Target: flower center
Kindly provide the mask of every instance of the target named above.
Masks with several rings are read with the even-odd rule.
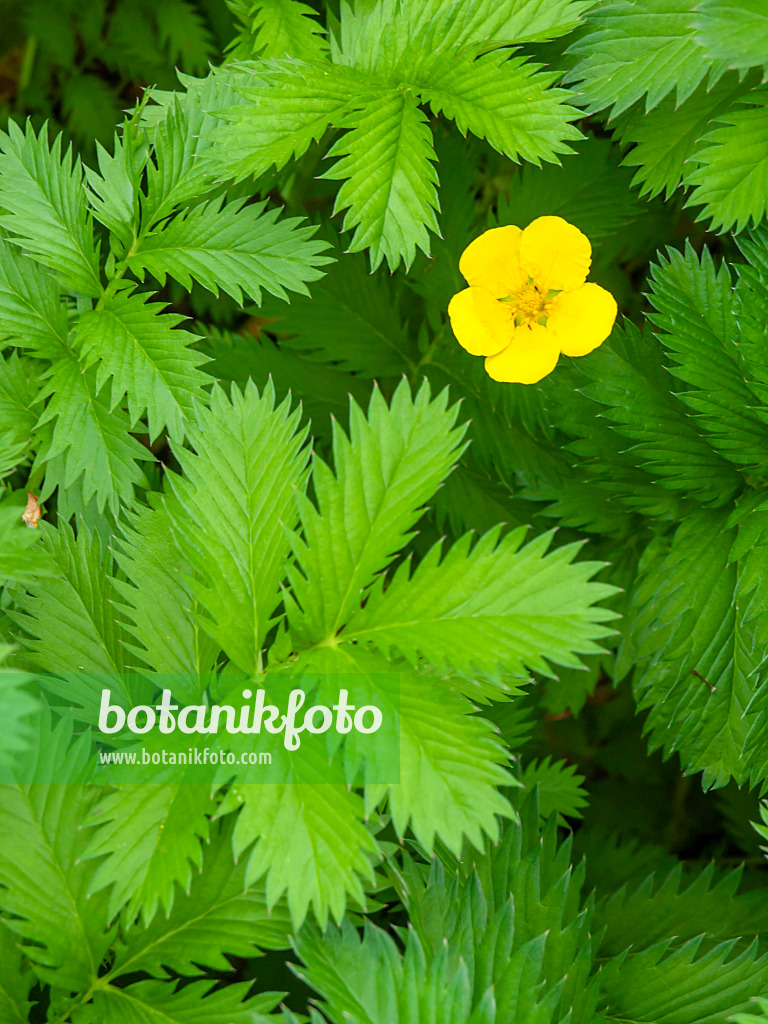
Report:
[[[528,283],[518,291],[500,300],[510,304],[512,317],[516,326],[529,325],[536,323],[546,324],[550,295],[543,295],[534,283]]]

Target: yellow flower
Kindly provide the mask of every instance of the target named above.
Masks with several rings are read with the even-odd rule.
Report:
[[[511,225],[490,229],[469,244],[462,256],[458,267],[470,286],[453,297],[447,309],[457,341],[471,354],[484,356],[487,373],[497,381],[529,384],[538,382],[555,368],[561,353],[571,357],[585,355],[599,346],[610,334],[617,314],[617,303],[610,293],[595,283],[585,283],[591,262],[591,245],[584,233],[558,216],[539,217],[523,230]]]

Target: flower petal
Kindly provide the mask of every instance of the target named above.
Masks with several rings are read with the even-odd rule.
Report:
[[[462,254],[459,264],[460,271],[470,286],[484,287],[497,298],[502,298],[520,289],[526,281],[520,266],[519,254],[521,229],[515,226],[509,225],[488,230],[472,241]]]
[[[537,324],[522,326],[516,329],[511,343],[501,352],[486,359],[485,364],[486,371],[495,380],[503,382],[530,384],[538,382],[550,373],[556,366],[560,353],[559,345],[548,327]]]
[[[514,328],[511,305],[496,300],[486,288],[470,287],[454,295],[449,304],[448,311],[453,331],[460,344],[471,354],[489,356],[501,351],[510,341]]]
[[[591,245],[588,239],[579,229],[558,216],[544,216],[536,219],[523,231],[520,243],[520,261],[524,272],[531,277],[540,290],[574,290],[585,283],[591,263]]]
[[[617,313],[617,303],[612,294],[595,283],[588,283],[573,291],[561,293],[550,304],[547,325],[557,340],[564,355],[571,356],[583,356],[594,350],[610,335]]]

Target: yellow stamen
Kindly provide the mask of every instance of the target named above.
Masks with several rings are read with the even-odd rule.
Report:
[[[538,323],[546,324],[550,296],[542,294],[534,284],[528,283],[518,291],[506,297],[502,301],[510,304],[512,308],[511,314],[516,326]]]

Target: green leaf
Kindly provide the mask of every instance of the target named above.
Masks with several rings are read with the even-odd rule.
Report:
[[[732,1019],[738,1024],[763,1024],[768,1016],[768,999],[757,997],[753,997],[750,1006],[754,1012],[750,1013],[737,1013]]]
[[[603,932],[599,951],[602,958],[618,955],[630,948],[635,952],[651,947],[673,935],[670,945],[678,947],[704,933],[710,941],[741,939],[746,946],[752,936],[768,931],[768,915],[760,891],[737,893],[742,873],[740,868],[718,876],[712,863],[696,873],[692,879],[683,875],[682,865],[678,863],[671,871],[649,875],[636,884],[626,885],[597,903],[594,925],[596,934]]]
[[[66,310],[60,299],[59,290],[52,279],[41,271],[39,265],[21,255],[16,248],[0,238],[0,334],[12,344],[30,349],[33,353],[42,357],[55,358],[63,354],[62,347],[66,345],[68,328]]]
[[[684,254],[672,251],[652,269],[651,320],[663,333],[660,339],[673,361],[671,374],[692,387],[678,396],[693,412],[697,423],[705,431],[708,444],[736,466],[755,469],[758,473],[765,464],[766,450],[765,420],[750,384],[752,374],[747,369],[738,344],[739,326],[734,303],[732,278],[726,265],[716,269],[712,257],[706,248],[699,259],[689,243]]]
[[[176,502],[169,508],[173,530],[183,556],[197,574],[197,581],[188,578],[189,589],[205,613],[200,622],[234,663],[244,671],[254,672],[260,664],[261,648],[280,599],[279,588],[284,572],[284,560],[289,550],[285,529],[296,523],[297,515],[294,494],[305,486],[307,452],[303,445],[305,432],[297,432],[299,409],[290,414],[288,399],[275,409],[273,388],[270,384],[260,396],[252,382],[243,393],[233,386],[230,401],[219,387],[212,392],[210,408],[200,408],[189,438],[197,453],[179,447],[176,451],[184,476],[170,478]]]
[[[250,80],[250,76],[231,74],[227,77],[212,74],[201,80],[179,75],[187,90],[184,94],[152,92],[151,97],[160,105],[144,107],[144,119],[154,125],[153,136],[154,150],[147,166],[147,196],[142,201],[142,223],[147,228],[170,215],[175,207],[213,189],[216,181],[206,173],[201,157],[210,147],[211,129],[221,122],[211,111],[221,106],[234,106],[242,100],[232,87],[232,81]]]
[[[86,712],[86,720],[97,720],[103,684],[128,700],[130,689],[123,675],[123,656],[120,642],[121,630],[116,620],[113,604],[116,594],[105,571],[98,540],[90,537],[85,529],[80,529],[76,540],[69,525],[62,524],[57,531],[46,525],[41,528],[44,550],[56,574],[53,578],[37,578],[25,583],[25,589],[16,589],[14,594],[17,611],[12,612],[14,619],[28,635],[23,640],[28,659],[46,672],[60,675],[65,678],[47,677],[44,681],[46,687]]]
[[[369,737],[354,746],[348,737],[343,751],[349,778],[362,767],[367,811],[373,810],[386,795],[396,834],[405,836],[409,827],[425,850],[434,850],[437,840],[458,854],[466,840],[481,849],[485,835],[497,840],[500,818],[513,816],[509,803],[498,788],[516,784],[508,769],[509,755],[490,723],[472,714],[476,709],[458,690],[454,680],[439,678],[404,662],[392,662],[358,644],[318,647],[285,667],[291,672],[308,672],[311,678],[323,679],[317,696],[330,704],[338,695],[339,681],[352,674],[358,705],[369,703],[394,713],[399,734],[382,736],[381,758],[379,764]],[[384,674],[391,679],[393,672],[400,677],[396,698],[390,683],[383,682]],[[396,754],[396,765],[388,766]]]
[[[39,393],[39,381],[35,378],[39,366],[29,359],[20,358],[16,352],[12,352],[6,357],[0,356],[0,431],[6,434],[15,435],[17,439],[28,441],[37,423],[37,416],[31,409]]]
[[[697,34],[696,40],[710,58],[727,62],[729,66],[741,69],[765,65],[768,61],[768,11],[760,0],[700,0],[696,7],[692,23]]]
[[[176,883],[188,891],[192,878],[192,867],[200,869],[202,864],[201,840],[207,840],[209,829],[208,815],[212,814],[216,806],[210,795],[210,786],[191,784],[183,781],[177,784],[151,784],[121,785],[113,792],[100,800],[97,811],[89,823],[98,826],[82,856],[87,859],[104,858],[95,870],[89,886],[90,894],[109,888],[108,918],[113,918],[125,906],[128,919],[135,918],[140,911],[145,924],[150,925],[160,906],[169,914],[174,903]]]
[[[0,133],[0,202],[7,212],[0,216],[0,225],[13,233],[13,240],[35,259],[52,269],[65,288],[89,296],[98,296],[101,292],[98,257],[94,244],[79,159],[73,166],[71,151],[61,154],[61,135],[49,149],[46,127],[36,136],[30,123],[25,135],[13,121],[8,122],[8,134]]]
[[[530,42],[542,42],[564,35],[578,25],[581,14],[592,5],[582,0],[470,0],[459,19],[451,0],[420,0],[422,1],[401,3],[397,21],[399,34],[410,42],[423,38],[425,32],[431,32],[429,41],[438,47],[455,52],[467,47],[473,50]]]
[[[112,583],[124,601],[121,607],[126,617],[124,627],[137,643],[125,646],[156,672],[174,675],[172,690],[175,696],[186,703],[198,702],[207,683],[206,676],[212,671],[217,649],[199,625],[197,604],[188,594],[182,580],[191,569],[181,556],[174,540],[167,504],[168,498],[161,502],[153,501],[154,509],[144,508],[127,513],[115,557],[127,580],[115,578]]]
[[[0,749],[0,768],[5,768],[13,763],[17,752],[28,750],[33,736],[32,724],[28,720],[39,708],[39,703],[25,687],[34,678],[30,675],[2,667],[0,671],[0,713],[3,724],[3,743]],[[4,661],[13,648],[3,644],[0,648],[0,660]],[[2,943],[2,934],[0,934],[0,946]],[[3,1000],[0,996],[0,1009]]]
[[[290,218],[278,221],[278,209],[266,209],[266,202],[244,206],[244,199],[226,203],[222,197],[207,204],[201,204],[178,214],[174,219],[156,228],[143,239],[137,251],[128,258],[129,267],[143,279],[146,269],[163,285],[168,274],[189,290],[193,279],[218,296],[220,289],[233,297],[238,305],[242,304],[244,291],[259,303],[262,289],[286,299],[286,288],[307,295],[306,282],[316,280],[323,275],[317,268],[331,261],[321,254],[328,244],[312,237],[317,229],[313,225],[300,226],[301,218]]]
[[[432,138],[426,118],[412,94],[400,90],[380,92],[365,109],[351,111],[340,124],[349,130],[334,144],[327,156],[340,157],[324,177],[343,181],[335,202],[334,213],[347,209],[343,224],[344,230],[355,230],[349,251],[370,248],[373,270],[386,258],[390,269],[395,269],[402,259],[408,268],[413,261],[417,247],[429,253],[429,231],[438,231],[435,213],[438,207]]]
[[[204,74],[217,51],[213,39],[199,10],[188,0],[165,0],[155,8],[159,40],[164,47],[172,64],[194,74]]]
[[[249,34],[243,33],[237,41],[234,55],[238,58],[256,56],[267,58],[283,58],[288,56],[306,60],[321,60],[327,50],[322,28],[316,19],[314,9],[297,0],[256,0],[250,3],[248,10]]]
[[[596,605],[614,593],[616,588],[589,580],[601,566],[594,562],[573,562],[579,545],[567,545],[545,554],[552,534],[542,535],[521,549],[525,529],[518,529],[500,539],[500,527],[490,531],[474,543],[468,533],[442,556],[441,543],[434,546],[411,574],[409,562],[403,563],[385,589],[377,585],[364,607],[350,618],[343,639],[371,642],[386,653],[393,647],[411,661],[421,656],[441,671],[453,671],[469,681],[470,693],[478,675],[500,685],[502,670],[517,675],[533,670],[549,674],[548,662],[573,667],[582,665],[578,655],[602,652],[596,641],[612,632],[604,623],[616,615]]]
[[[447,390],[431,402],[428,385],[423,385],[413,400],[406,381],[397,388],[389,409],[377,388],[372,393],[367,419],[355,402],[350,405],[350,439],[334,424],[333,450],[335,473],[318,458],[313,463],[313,483],[318,509],[306,497],[299,502],[304,539],[294,538],[293,546],[301,571],[290,571],[294,599],[288,606],[291,635],[305,646],[331,639],[348,620],[381,569],[385,567],[412,535],[410,531],[422,514],[424,504],[450,470],[459,453],[463,429],[455,429],[456,407],[448,408]]]
[[[720,114],[717,120],[726,123],[707,134],[703,147],[694,155],[698,166],[687,175],[684,183],[694,186],[690,203],[704,206],[702,217],[712,218],[712,230],[742,230],[750,220],[757,225],[765,216],[768,191],[768,90],[757,90],[743,100],[736,109]]]
[[[389,933],[366,922],[362,939],[350,923],[321,933],[310,925],[299,933],[294,947],[307,966],[296,972],[326,999],[321,1008],[334,1023],[349,1020],[376,1024],[415,1021],[431,1024],[447,1019],[475,1024],[496,1021],[530,1024],[562,1019],[564,1012],[577,1024],[588,1024],[595,1018],[596,984],[589,981],[592,953],[589,935],[590,911],[580,909],[581,871],[570,871],[568,844],[557,849],[555,823],[540,835],[535,797],[521,806],[522,824],[508,823],[501,841],[460,860],[434,858],[428,868],[404,855],[402,869],[392,864],[391,877],[408,912],[409,926],[399,934],[406,951],[402,954]]]
[[[74,353],[70,353],[54,363],[48,372],[44,395],[50,395],[48,404],[39,421],[42,426],[55,418],[50,444],[37,458],[41,461],[50,462],[60,455],[64,456],[63,487],[69,487],[82,476],[83,496],[86,502],[94,495],[100,512],[106,504],[115,515],[121,503],[132,504],[134,497],[134,487],[148,487],[147,480],[140,466],[140,461],[154,461],[154,456],[129,433],[132,425],[124,411],[112,407],[100,392],[94,370],[86,371]],[[44,495],[53,491],[51,487],[43,490]]]
[[[139,212],[138,205],[141,176],[148,159],[148,152],[135,116],[124,122],[122,139],[115,133],[112,155],[97,141],[96,148],[99,168],[98,172],[86,166],[84,170],[88,184],[87,197],[96,219],[113,233],[125,249],[129,249],[136,236]]]
[[[156,439],[165,427],[174,439],[183,436],[187,422],[192,417],[195,400],[205,400],[204,388],[211,378],[198,368],[209,360],[190,347],[199,337],[177,327],[184,317],[174,313],[163,313],[166,304],[149,302],[149,296],[121,290],[107,298],[102,307],[83,313],[78,322],[73,344],[83,369],[95,368],[94,376],[97,393],[102,392],[109,380],[111,392],[110,408],[125,404],[131,425],[135,426],[143,414],[147,416],[150,440]]]
[[[307,970],[298,970],[299,977],[323,995],[326,1001],[322,1006],[330,1020],[336,1023],[347,1020],[362,1024],[399,1024],[408,1020],[434,1024],[438,1021],[437,1006],[442,1019],[478,1023],[471,1014],[471,985],[464,964],[446,965],[447,953],[427,967],[417,938],[409,934],[404,963],[392,936],[366,922],[363,940],[346,920],[341,929],[329,930],[321,937],[314,928],[305,928],[297,945],[297,951],[307,965]]]
[[[634,664],[634,687],[639,709],[650,708],[647,725],[652,749],[663,745],[668,754],[678,749],[684,766],[690,771],[703,771],[703,787],[722,786],[732,777],[740,784],[749,779],[752,767],[765,763],[765,741],[750,738],[751,715],[746,714],[750,701],[763,690],[762,669],[768,620],[757,597],[768,565],[766,513],[746,506],[740,513],[743,523],[738,531],[723,513],[699,512],[686,518],[670,540],[656,538],[643,556],[640,579],[634,587],[616,673],[619,678]]]
[[[211,845],[206,848],[201,871],[196,873],[186,894],[176,893],[170,914],[157,916],[148,928],[144,923],[135,924],[125,933],[124,942],[117,946],[111,973],[117,976],[143,971],[162,977],[166,969],[185,975],[195,974],[201,964],[215,970],[228,971],[232,966],[224,954],[249,958],[260,954],[256,947],[270,949],[286,948],[291,921],[283,905],[268,908],[263,887],[247,887],[245,880],[246,858],[236,864],[233,857],[231,827],[215,830]],[[228,817],[223,820],[231,826],[232,818]]]
[[[572,151],[566,142],[582,138],[581,133],[569,122],[579,117],[579,111],[567,103],[569,95],[565,90],[549,88],[560,76],[555,73],[541,73],[538,66],[520,57],[509,59],[507,51],[501,49],[472,60],[449,53],[430,64],[415,78],[422,100],[429,103],[435,114],[443,114],[454,121],[463,135],[470,131],[479,138],[484,138],[498,151],[516,161],[525,160],[538,165],[541,160],[557,162],[558,155]]]
[[[601,982],[608,1020],[652,1020],[662,1024],[719,1024],[733,1014],[748,1007],[755,991],[762,991],[768,983],[768,955],[757,956],[757,941],[739,955],[734,955],[734,941],[725,942],[701,953],[702,936],[691,940],[674,952],[669,952],[670,940],[666,939],[640,954],[617,958],[602,968]]]
[[[25,583],[31,579],[42,578],[54,571],[49,559],[39,543],[40,530],[30,530],[22,522],[22,510],[18,505],[4,504],[0,505],[0,581],[4,585],[11,583]]]
[[[360,73],[351,68],[319,62],[271,60],[234,66],[234,80],[230,71],[214,73],[214,80],[223,76],[225,89],[227,83],[240,99],[240,105],[222,102],[218,116],[227,123],[213,133],[213,149],[206,156],[203,168],[222,177],[241,178],[260,175],[274,165],[279,169],[292,159],[300,157],[312,143],[322,137],[331,123],[338,124],[353,95],[358,103],[365,103],[372,89]]]
[[[92,1003],[79,1009],[73,1018],[74,1024],[96,1024],[100,1021],[109,1020],[111,1024],[203,1024],[269,1024],[280,1020],[277,1016],[267,1016],[281,998],[284,993],[263,993],[246,999],[251,982],[236,983],[211,991],[217,987],[206,980],[194,982],[175,991],[172,984],[159,981],[142,981],[123,988],[109,986],[97,988]]]
[[[63,719],[53,731],[48,720],[42,719],[34,756],[38,759],[37,778],[46,780],[29,784],[0,786],[0,903],[6,915],[5,922],[22,940],[24,951],[41,980],[65,989],[87,991],[95,980],[112,937],[106,928],[105,906],[102,898],[87,899],[90,866],[80,860],[85,840],[79,824],[89,815],[95,794],[83,781],[91,751],[87,735],[72,742],[72,726]]]
[[[540,168],[523,165],[515,174],[506,193],[499,197],[495,221],[499,224],[514,224],[523,228],[540,216],[560,216],[579,228],[593,243],[616,233],[626,226],[639,212],[639,204],[633,202],[630,193],[630,172],[621,170],[618,164],[618,149],[607,140],[591,137],[576,147],[574,155],[567,157],[561,165],[547,165]]]
[[[550,756],[538,761],[529,761],[520,775],[520,782],[525,789],[530,790],[537,786],[540,814],[545,821],[553,814],[558,814],[558,820],[563,821],[563,817],[583,818],[582,809],[588,802],[586,792],[582,785],[585,780],[583,775],[577,774],[576,765],[569,765],[565,760],[554,762]]]
[[[510,817],[512,813],[507,800],[498,791],[498,787],[510,785],[515,781],[507,769],[508,754],[487,722],[470,714],[472,707],[446,683],[402,666],[400,700],[400,780],[389,785],[389,807],[397,834],[404,837],[408,826],[426,851],[434,849],[436,836],[458,856],[465,840],[482,849],[484,835],[498,839],[500,817]]]
[[[658,343],[627,322],[624,330],[616,329],[611,340],[581,364],[583,371],[592,381],[581,391],[607,408],[603,414],[612,420],[618,433],[634,442],[625,453],[637,467],[651,474],[655,485],[675,490],[686,496],[695,496],[702,504],[721,506],[732,500],[743,487],[742,478],[730,463],[711,448],[680,401],[670,391],[675,382],[662,367],[663,353]],[[579,448],[581,454],[598,456],[603,444],[600,430],[589,449],[582,443]]]
[[[327,922],[329,911],[338,922],[343,917],[348,896],[361,905],[366,905],[362,881],[370,883],[373,876],[372,862],[379,852],[372,834],[362,825],[363,803],[358,795],[342,785],[309,783],[235,785],[230,788],[219,813],[223,814],[240,807],[234,832],[234,853],[238,859],[256,842],[248,856],[245,885],[251,885],[266,875],[266,897],[268,906],[274,906],[285,892],[294,927],[299,928],[311,906],[318,921],[323,925]]]
[[[591,31],[581,37],[569,50],[580,58],[574,69],[566,77],[566,81],[577,83],[586,110],[591,113],[611,107],[612,117],[625,110],[646,94],[646,110],[650,110],[675,89],[678,103],[683,103],[709,74],[709,86],[714,85],[727,66],[713,64],[696,41],[691,24],[691,0],[616,0],[597,6],[584,19]]]
[[[18,946],[14,935],[4,923],[0,923],[0,959],[4,966],[3,976],[0,982],[0,1023],[5,1024],[27,1024],[31,1010],[30,991],[36,980],[34,974],[28,969],[24,969],[22,954]]]
[[[414,346],[401,319],[393,290],[379,275],[372,275],[363,254],[347,254],[331,266],[326,276],[312,287],[310,296],[292,297],[290,305],[276,299],[266,298],[258,312],[260,317],[275,321],[266,324],[264,329],[279,335],[281,348],[305,354],[309,360],[331,364],[340,371],[350,371],[367,379],[400,374],[413,364]],[[312,425],[317,429],[321,426],[316,422]]]
[[[668,199],[685,176],[693,170],[705,136],[712,123],[720,120],[731,111],[735,102],[751,90],[754,83],[749,79],[742,80],[733,72],[725,74],[714,86],[703,83],[681,104],[668,94],[652,111],[645,112],[641,107],[629,112],[618,119],[617,130],[623,144],[634,144],[624,159],[624,164],[638,169],[631,184],[640,187],[640,196],[647,195],[649,199],[663,192]]]

